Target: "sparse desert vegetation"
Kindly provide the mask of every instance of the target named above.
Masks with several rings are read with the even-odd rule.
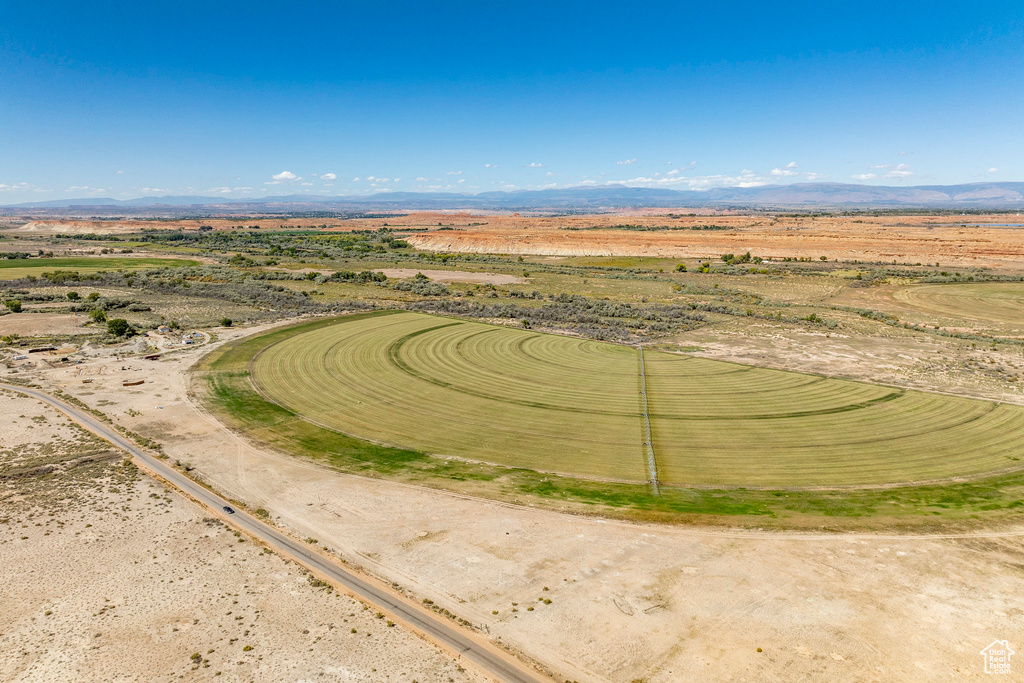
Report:
[[[92,681],[362,683],[915,683],[1020,678],[1024,660],[1024,97],[1021,3],[571,3],[249,3],[241,10],[217,5],[9,2],[0,13],[0,590],[0,682]]]
[[[854,597],[829,598],[851,617],[817,624],[835,637],[807,640],[805,627],[736,594],[736,584],[758,582],[776,601],[805,600],[794,584],[825,600],[840,571],[862,589],[898,602],[898,587],[936,580],[937,557],[955,556],[970,576],[942,584],[948,595],[961,595],[967,584],[1014,582],[1008,566],[1019,544],[1013,534],[1024,490],[1011,427],[1024,401],[1024,355],[1016,302],[1024,273],[993,257],[907,258],[821,248],[775,250],[753,238],[762,227],[802,234],[863,229],[867,246],[889,223],[941,221],[942,217],[630,216],[529,217],[411,214],[308,219],[102,222],[81,227],[16,224],[1,232],[0,251],[29,253],[0,285],[0,299],[21,304],[0,310],[0,359],[4,376],[76,398],[214,489],[228,491],[257,516],[396,584],[454,622],[482,630],[574,679],[673,681],[678,674],[803,671],[816,662],[839,681],[848,662],[890,661],[907,653],[877,641],[869,606]],[[136,577],[216,603],[244,619],[217,627],[178,593],[167,633],[151,659],[164,671],[274,678],[283,653],[312,645],[309,672],[320,666],[316,647],[347,648],[333,637],[353,638],[352,670],[370,678],[390,671],[359,643],[400,630],[234,535],[205,522],[169,491],[149,499],[149,483],[103,443],[68,427],[68,443],[4,451],[5,482],[45,482],[34,496],[62,491],[89,504],[122,513],[78,529],[146,547],[126,576],[170,546],[190,567]],[[416,243],[493,227],[544,231],[580,246],[581,254],[440,252],[419,250]],[[330,612],[298,636],[271,627],[270,604],[250,595],[256,629],[239,609],[247,590],[271,597],[279,584],[299,591]],[[728,603],[747,611],[742,656],[687,668],[704,643],[736,633],[715,620]],[[636,345],[643,345],[660,496],[647,484]],[[891,643],[925,618],[907,604],[886,622]],[[1007,605],[937,597],[975,622]],[[100,578],[71,583],[54,578],[54,595],[92,590]],[[607,256],[585,251],[604,234],[623,239]],[[648,238],[681,246],[670,254],[637,252]],[[38,620],[64,614],[54,598],[41,596]],[[15,632],[26,646],[49,637],[20,623]],[[970,653],[942,655],[939,668],[966,667]],[[77,546],[51,545],[50,558],[76,558]],[[678,627],[699,612],[681,651]],[[916,534],[967,534],[963,540],[918,539]],[[240,568],[256,570],[231,591],[227,586]],[[33,539],[31,526],[6,539],[13,544]],[[46,265],[57,257],[80,260],[66,269]],[[135,598],[106,595],[122,612]],[[144,267],[110,268],[115,256]],[[913,666],[888,677],[913,681]]]
[[[401,679],[471,681],[477,678],[413,635],[369,618],[359,602],[311,583],[305,571],[244,540],[218,520],[148,476],[141,475],[131,461],[54,410],[16,394],[0,390],[0,420],[5,438],[0,453],[0,601],[0,677],[4,680],[177,680],[181,678],[245,681],[342,675],[358,680]]]

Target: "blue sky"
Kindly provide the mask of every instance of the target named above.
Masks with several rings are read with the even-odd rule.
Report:
[[[474,192],[611,183],[684,189],[815,180],[900,185],[1024,179],[1024,5],[1014,2],[755,3],[383,2],[247,3],[48,2],[0,3],[0,204],[58,198],[194,194],[236,197],[293,194],[361,194],[385,190]]]

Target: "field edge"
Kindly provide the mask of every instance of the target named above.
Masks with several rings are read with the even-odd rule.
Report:
[[[663,487],[660,496],[652,496],[647,485],[594,480],[450,458],[373,443],[317,425],[272,402],[254,388],[249,371],[250,362],[263,348],[292,334],[368,317],[395,314],[401,310],[387,310],[300,321],[227,343],[201,358],[191,370],[192,393],[216,419],[255,443],[289,455],[310,459],[341,473],[391,480],[516,504],[529,504],[568,513],[594,514],[630,520],[756,527],[848,530],[906,528],[915,530],[1007,522],[1024,507],[1024,471],[966,481],[851,489]]]

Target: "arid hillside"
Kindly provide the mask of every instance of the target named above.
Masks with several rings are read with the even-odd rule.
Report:
[[[683,216],[676,215],[588,216],[529,218],[516,216],[478,217],[475,225],[454,226],[449,230],[432,230],[409,236],[409,241],[418,248],[437,251],[575,256],[713,257],[726,253],[742,253],[749,251],[766,258],[795,257],[909,263],[936,263],[1000,268],[1012,266],[1024,258],[1024,228],[1004,225],[1022,219],[1003,216],[974,216],[964,225],[965,217],[928,216],[870,217]]]

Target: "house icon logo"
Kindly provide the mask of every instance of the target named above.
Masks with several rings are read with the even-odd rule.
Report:
[[[996,640],[980,651],[980,654],[985,658],[984,671],[987,674],[1010,674],[1010,657],[1016,653],[1010,647],[1008,641],[1004,640]]]

